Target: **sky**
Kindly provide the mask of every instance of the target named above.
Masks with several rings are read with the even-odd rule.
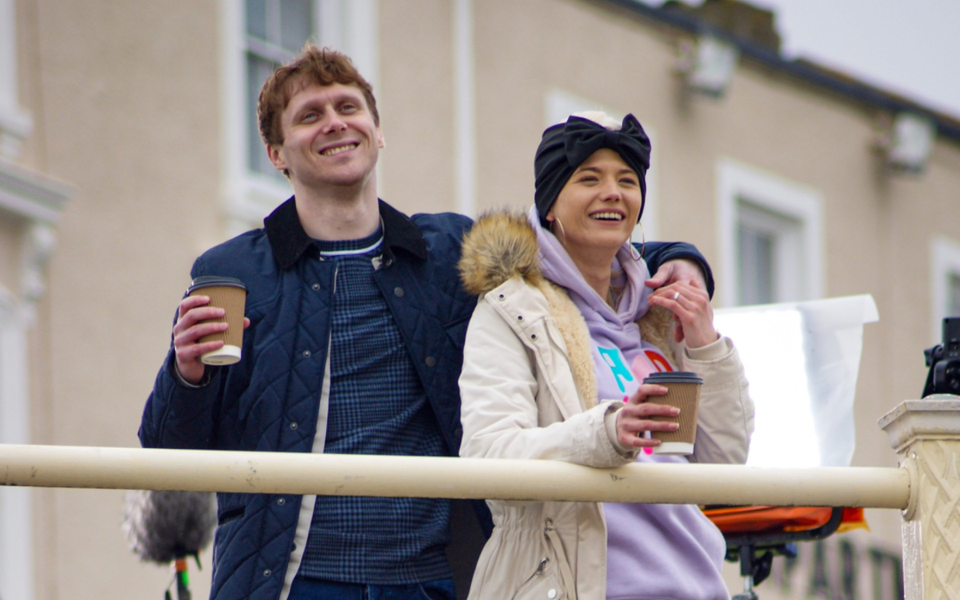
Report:
[[[848,74],[868,83],[899,94],[960,120],[960,0],[749,0],[753,5],[775,11],[775,23],[782,40],[781,52],[786,59],[805,58]],[[654,6],[660,5],[662,0],[640,0]],[[687,4],[698,5],[702,0],[682,0]]]

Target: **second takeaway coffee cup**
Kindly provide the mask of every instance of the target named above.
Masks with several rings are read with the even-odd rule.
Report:
[[[241,355],[244,316],[247,291],[244,285],[239,279],[215,276],[202,276],[193,280],[188,290],[188,296],[202,295],[210,297],[209,306],[225,309],[224,317],[210,321],[229,323],[227,330],[199,338],[198,343],[220,340],[225,342],[221,348],[201,355],[201,361],[208,365],[227,365],[239,362]]]
[[[675,431],[651,431],[652,438],[661,440],[661,444],[653,449],[654,454],[675,455],[689,455],[693,452],[697,429],[697,420],[701,386],[703,381],[696,373],[683,371],[663,372],[654,373],[644,379],[643,383],[660,385],[669,389],[666,395],[648,397],[648,402],[673,406],[680,409],[679,417],[651,417],[657,421],[679,421],[679,429]]]

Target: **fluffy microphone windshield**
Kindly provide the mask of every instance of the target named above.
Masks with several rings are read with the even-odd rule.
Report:
[[[123,530],[133,552],[140,556],[141,560],[164,564],[168,564],[176,559],[197,554],[210,543],[216,523],[215,495],[211,493],[166,491],[138,491],[128,491],[123,510]]]

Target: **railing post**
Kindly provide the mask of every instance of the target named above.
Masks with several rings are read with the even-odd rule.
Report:
[[[904,587],[904,600],[960,600],[960,396],[938,395],[921,400],[904,401],[879,421],[881,428],[887,432],[891,445],[899,454],[901,466],[912,473],[909,505],[903,512],[902,532]]]

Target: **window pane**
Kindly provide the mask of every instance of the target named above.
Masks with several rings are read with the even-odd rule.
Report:
[[[267,40],[266,0],[246,0],[245,4],[246,26],[247,35],[258,38],[262,40]]]
[[[740,280],[739,303],[745,305],[770,303],[774,301],[774,261],[775,241],[773,236],[740,225],[738,229],[738,243]]]
[[[260,90],[264,82],[277,67],[293,58],[313,35],[315,0],[245,0],[245,12],[247,20],[246,52],[247,118],[248,138],[247,159],[250,171],[276,178],[281,181],[286,179],[274,168],[267,157],[260,138],[256,110]]]
[[[248,150],[248,158],[251,171],[283,179],[283,175],[277,171],[267,157],[259,132],[259,126],[256,109],[261,87],[265,81],[278,65],[249,53],[247,59],[248,105],[250,109],[250,116],[247,120],[249,141]]]
[[[304,44],[311,37],[313,29],[313,21],[312,0],[280,0],[280,46],[296,54]]]
[[[948,286],[948,297],[947,304],[948,314],[943,316],[960,316],[960,274],[956,273],[952,273],[949,277]]]

